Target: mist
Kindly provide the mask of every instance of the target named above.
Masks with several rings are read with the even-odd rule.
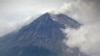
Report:
[[[1,26],[0,27],[0,37],[1,37],[14,31],[16,32],[17,31],[23,27],[24,26],[29,24],[33,21],[39,16],[41,15],[34,15],[32,16],[25,16],[27,17],[23,20],[10,20],[10,22],[8,18],[8,20],[4,18],[1,18],[0,21]]]
[[[66,39],[64,39],[64,43],[71,48],[75,48],[75,47],[79,48],[80,52],[84,53],[89,56],[100,56],[100,47],[99,49],[100,45],[100,4],[97,2],[100,2],[99,0],[75,0],[77,1],[72,0],[70,1],[68,2],[70,3],[66,3],[63,7],[63,13],[64,13],[68,15],[76,20],[82,24],[84,24],[78,29],[74,29],[68,28],[70,29],[66,29],[62,32],[64,32],[68,35],[66,35]],[[69,4],[69,10],[68,7],[65,5]]]
[[[99,49],[100,43],[100,4],[100,0],[47,0],[49,1],[43,0],[35,0],[35,2],[32,0],[0,0],[0,26],[1,24],[0,29],[0,36],[3,36],[17,29],[23,27],[21,26],[26,25],[28,24],[38,16],[43,13],[51,11],[54,13],[63,13],[69,16],[80,23],[83,24],[79,29],[72,29],[70,28],[64,29],[63,33],[64,31],[67,35],[66,34],[66,39],[64,39],[64,43],[71,48],[75,48],[75,47],[79,48],[80,51],[88,55],[89,56],[100,56],[100,47]],[[45,2],[46,3],[41,3],[41,2]]]
[[[56,9],[57,8],[65,2],[67,1],[65,0],[0,0],[0,36],[3,36],[9,33],[10,32],[14,31],[16,28],[20,28],[21,27],[27,23],[31,23],[29,22],[33,20],[39,16],[44,13],[49,12]],[[34,18],[29,18],[32,17]]]

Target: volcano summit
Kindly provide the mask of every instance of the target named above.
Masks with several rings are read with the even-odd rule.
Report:
[[[20,31],[9,33],[8,35],[4,36],[1,38],[0,39],[0,56],[77,56],[81,53],[77,50],[79,49],[74,49],[73,52],[65,51],[68,49],[68,45],[67,47],[63,42],[64,37],[65,39],[65,34],[63,33],[61,29],[65,29],[65,27],[73,28],[77,29],[75,28],[78,28],[80,25],[81,24],[71,18],[63,14],[58,14],[56,15],[48,13],[47,13],[43,14],[43,15],[39,17],[28,25],[26,25],[19,30]]]

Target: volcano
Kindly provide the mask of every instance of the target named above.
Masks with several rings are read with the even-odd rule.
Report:
[[[43,14],[43,15],[39,17],[28,25],[23,26],[19,31],[10,33],[8,35],[4,36],[1,38],[0,39],[0,56],[78,56],[80,52],[79,53],[78,48],[77,50],[76,48],[74,53],[68,52],[65,50],[68,49],[68,45],[67,47],[63,42],[63,39],[65,39],[65,35],[62,31],[61,29],[65,29],[65,27],[75,28],[75,29],[79,27],[81,24],[69,17],[63,14],[58,14],[54,15],[49,13],[47,13]]]

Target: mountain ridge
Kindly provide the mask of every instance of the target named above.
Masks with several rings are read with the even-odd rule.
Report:
[[[48,13],[46,13],[44,14],[38,18],[28,25],[27,25],[23,27],[17,32],[13,34],[9,35],[9,37],[7,36],[3,39],[0,40],[0,46],[0,50],[2,49],[3,50],[5,50],[4,53],[10,54],[13,56],[16,54],[17,56],[26,56],[23,54],[27,54],[25,53],[28,52],[32,52],[30,56],[35,55],[35,53],[33,55],[33,52],[37,50],[37,52],[41,52],[39,53],[41,54],[42,50],[43,52],[48,51],[46,52],[54,54],[50,56],[61,56],[59,55],[65,56],[66,54],[65,55],[66,48],[68,48],[63,42],[63,40],[65,37],[64,33],[61,31],[61,27],[63,30],[65,27],[65,25],[63,24],[68,24],[68,23],[63,23],[63,21],[61,21],[61,22],[53,20],[52,16]],[[59,14],[60,15],[54,17],[58,17],[55,19],[57,20],[57,18],[63,19],[64,16],[64,20],[66,16],[67,18],[65,19],[67,19],[66,22],[68,22],[67,20],[72,20],[71,23],[73,24],[70,24],[70,21],[69,24],[67,27],[70,26],[68,27],[74,28],[79,27],[80,24],[77,22],[71,19],[65,15]],[[0,51],[0,54],[0,56],[8,56],[4,54],[3,53],[3,52]],[[42,55],[37,54],[36,55],[36,56],[40,56]],[[66,55],[71,55],[70,53]],[[24,50],[28,50],[28,51],[24,51]],[[49,56],[48,54],[45,56]],[[22,50],[23,52],[19,51]],[[19,53],[21,52],[21,54]],[[13,54],[14,52],[15,54]],[[35,48],[37,49],[34,49]],[[9,52],[10,50],[10,53]],[[30,53],[27,53],[28,54]]]

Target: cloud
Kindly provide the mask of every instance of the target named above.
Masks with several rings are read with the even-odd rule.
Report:
[[[100,16],[99,17],[100,10],[99,12],[100,8],[99,4],[100,5],[99,3],[98,3],[100,0],[68,0],[70,1],[65,3],[59,8],[63,9],[59,11],[62,12],[72,17],[77,20],[82,22],[83,24],[84,22],[87,23],[86,21],[91,21],[91,22],[95,20],[96,21],[100,20],[99,18]],[[91,19],[91,18],[95,18],[96,19]],[[98,17],[98,18],[97,19],[97,17]],[[82,20],[81,21],[81,19],[82,19]]]
[[[66,2],[66,0],[0,0],[0,36],[2,36],[12,31],[16,28],[20,26],[22,26],[26,24],[27,23],[28,24],[29,23],[41,14],[49,11],[53,10],[58,7],[64,2]],[[33,17],[35,18],[33,18],[28,21],[27,20],[27,18],[34,16]],[[25,23],[26,20],[28,22]]]
[[[32,22],[30,21],[32,20],[27,21],[29,19],[26,18],[30,18],[32,15],[36,15],[36,14],[45,12],[53,10],[58,12],[60,13],[64,13],[68,15],[76,20],[81,23],[85,25],[81,27],[81,28],[77,30],[73,29],[68,29],[63,32],[65,32],[69,34],[65,37],[68,37],[68,41],[65,41],[66,45],[67,45],[72,48],[77,47],[79,48],[81,52],[85,53],[91,56],[100,56],[99,51],[100,53],[99,49],[100,51],[99,44],[100,46],[99,42],[100,40],[99,38],[100,34],[99,36],[100,30],[99,31],[100,27],[100,3],[99,5],[100,0],[0,0],[0,26],[1,24],[0,29],[0,36],[4,35],[14,30],[15,29],[17,28],[15,27],[20,27],[24,25],[26,21],[28,22],[26,23]],[[60,6],[62,7],[59,7]]]
[[[65,44],[66,42],[66,46],[67,45],[71,48],[77,47],[81,50],[80,51],[90,56],[99,56],[100,54],[99,55],[100,51],[100,47],[99,49],[100,43],[99,45],[100,41],[100,33],[99,35],[100,31],[100,27],[97,25],[93,26],[95,25],[90,25],[92,26],[83,26],[79,29],[78,30],[72,29],[68,29],[64,31],[67,33],[69,34],[67,34],[68,40],[66,38]]]
[[[35,12],[42,13],[50,11],[58,7],[64,2],[66,2],[66,0],[0,0],[0,11],[2,11],[6,13],[8,12],[9,13],[13,12],[11,13],[18,12],[27,12],[25,11],[31,12]],[[41,9],[41,10],[40,11],[40,9]]]
[[[70,16],[84,25],[79,29],[65,29],[64,32],[66,32],[67,36],[66,37],[68,38],[63,41],[67,44],[65,45],[67,45],[71,48],[75,48],[76,47],[80,49],[80,51],[88,55],[89,56],[100,56],[100,47],[99,49],[100,45],[100,4],[97,2],[100,2],[100,0],[75,0],[77,1],[70,0],[69,3],[70,5],[71,3],[71,8],[70,6],[69,10],[67,6],[68,11],[67,9],[64,13]],[[66,10],[66,7],[65,8]]]
[[[14,27],[13,27],[15,24],[15,22],[8,22],[8,20],[5,20],[3,17],[2,20],[0,16],[0,25],[1,23],[0,30],[0,37],[14,30]]]
[[[12,17],[12,16],[6,16],[6,17],[5,16],[3,17],[3,16],[0,16],[0,24],[1,26],[0,26],[0,37],[1,37],[13,31],[19,30],[21,27],[23,27],[24,25],[30,24],[31,22],[34,21],[39,15],[19,15],[16,17],[16,15]],[[6,18],[6,17],[8,17]],[[13,19],[14,18],[14,19]]]

